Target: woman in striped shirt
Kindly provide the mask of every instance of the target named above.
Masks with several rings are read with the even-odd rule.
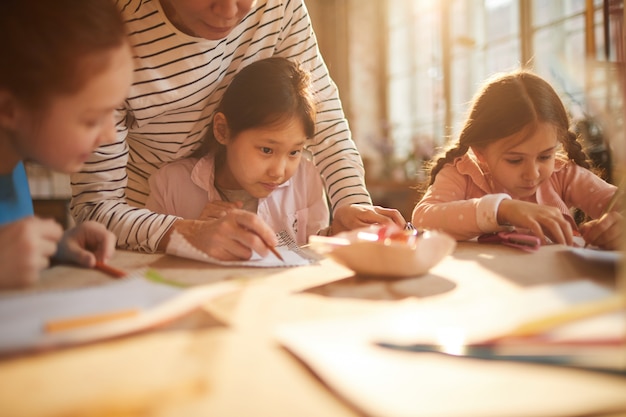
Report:
[[[240,69],[257,60],[278,55],[299,62],[312,74],[314,92],[317,99],[316,136],[308,148],[324,183],[333,213],[333,233],[375,223],[395,223],[403,227],[405,221],[397,210],[372,206],[370,197],[365,187],[363,165],[350,133],[336,88],[320,55],[307,11],[302,0],[117,0],[125,20],[135,55],[135,79],[129,96],[117,119],[118,138],[116,142],[99,148],[90,159],[82,172],[72,175],[72,213],[77,222],[93,219],[103,223],[118,236],[118,247],[151,252],[165,249],[174,225],[192,230],[203,237],[199,248],[206,251],[214,245],[220,245],[225,233],[235,234],[244,245],[260,253],[265,251],[265,242],[272,242],[276,237],[264,235],[250,224],[243,224],[236,230],[227,230],[219,220],[208,222],[155,213],[143,207],[149,193],[148,178],[162,165],[191,155],[201,143],[225,88]]]

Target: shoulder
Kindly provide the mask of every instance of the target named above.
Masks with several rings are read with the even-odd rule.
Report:
[[[451,162],[445,164],[437,176],[437,179],[442,173],[444,177],[445,176],[449,176],[453,177],[458,176],[463,176],[474,177],[478,175],[482,176],[483,175],[477,163],[469,155],[465,154],[463,156],[456,158]]]
[[[183,176],[190,177],[193,169],[197,162],[197,159],[193,158],[185,158],[165,165],[160,168],[151,176],[150,180],[154,182],[153,178],[156,180],[171,182],[169,181],[175,181]]]
[[[593,190],[608,189],[614,186],[608,183],[594,172],[586,168],[580,166],[572,161],[561,161],[557,160],[555,164],[555,169],[551,177],[549,182],[554,189],[563,191],[572,190],[570,191],[585,190],[592,192]]]
[[[307,184],[310,188],[310,186],[317,185],[321,186],[322,184],[320,175],[314,163],[310,160],[303,157],[296,171],[292,177],[293,184]]]
[[[137,18],[157,10],[156,5],[153,3],[157,0],[115,0],[116,5],[128,23],[128,18],[131,17]]]
[[[470,188],[473,189],[476,187],[486,193],[490,193],[492,191],[488,180],[476,161],[470,155],[466,154],[457,158],[452,162],[445,165],[437,175],[435,179],[435,183],[440,187],[443,183],[447,186],[454,186],[466,189]]]
[[[598,177],[595,173],[588,169],[581,166],[570,160],[557,159],[555,162],[555,167],[552,176],[559,178],[568,178],[572,179],[575,178]]]

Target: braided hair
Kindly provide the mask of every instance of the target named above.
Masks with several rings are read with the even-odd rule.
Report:
[[[549,83],[540,77],[526,70],[517,70],[512,72],[497,74],[488,80],[475,96],[466,121],[457,141],[453,142],[440,154],[433,159],[427,168],[430,172],[428,185],[432,185],[436,176],[446,164],[467,153],[471,147],[480,148],[540,123],[549,123],[556,127],[559,141],[562,145],[563,158],[568,158],[584,168],[591,169],[591,163],[580,142],[578,136],[570,127],[569,116],[561,99]]]

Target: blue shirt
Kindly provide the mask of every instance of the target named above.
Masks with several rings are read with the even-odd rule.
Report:
[[[34,214],[32,200],[25,170],[23,163],[20,161],[11,174],[4,175],[0,175],[0,225],[6,224]]]

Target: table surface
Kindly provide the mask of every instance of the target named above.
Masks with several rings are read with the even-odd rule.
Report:
[[[237,279],[242,284],[240,289],[206,303],[203,309],[169,326],[112,340],[36,353],[0,358],[0,415],[13,416],[261,416],[276,417],[311,416],[352,417],[362,415],[356,408],[336,394],[307,367],[274,340],[273,331],[277,325],[305,320],[348,316],[379,311],[410,297],[450,305],[469,300],[481,300],[515,293],[534,285],[590,278],[607,287],[615,287],[618,270],[611,264],[589,262],[574,256],[565,247],[557,245],[545,246],[532,255],[507,247],[464,242],[427,274],[419,277],[392,279],[359,277],[329,258],[307,267],[261,269],[220,267],[165,255],[118,251],[110,265],[130,271],[148,266],[159,271],[164,277],[187,284],[197,285]],[[44,272],[38,285],[22,292],[89,286],[111,280],[100,272],[67,266],[56,266]],[[605,384],[608,390],[624,389],[623,410],[606,410],[609,416],[626,412],[626,379],[585,372],[580,378],[594,384]],[[499,394],[490,401],[506,401],[506,395]],[[566,392],[549,395],[571,395]]]

